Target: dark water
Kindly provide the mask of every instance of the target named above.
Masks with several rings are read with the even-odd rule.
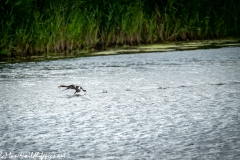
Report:
[[[2,156],[9,154],[15,155],[21,153],[25,155],[39,152],[51,155],[64,154],[64,159],[228,159],[240,159],[240,47],[219,49],[186,51],[180,51],[160,53],[138,54],[80,58],[55,61],[20,63],[0,65],[0,152]],[[61,91],[58,86],[62,84],[73,84],[80,84],[87,92],[74,95],[74,90]]]

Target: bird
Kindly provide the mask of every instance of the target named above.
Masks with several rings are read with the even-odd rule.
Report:
[[[62,85],[58,86],[58,88],[62,87],[66,87],[67,88],[62,91],[69,89],[74,89],[77,91],[73,94],[77,94],[76,93],[81,91],[82,89],[85,93],[87,91],[85,90],[80,86],[78,86],[73,84],[68,86],[66,85]]]

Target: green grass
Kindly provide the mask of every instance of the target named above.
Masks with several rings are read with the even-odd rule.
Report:
[[[132,45],[160,43],[167,41],[177,41],[210,39],[227,37],[240,35],[240,1],[236,0],[215,0],[211,1],[203,0],[195,0],[191,1],[183,0],[157,0],[153,1],[141,0],[118,0],[114,1],[106,0],[44,0],[40,1],[30,0],[4,0],[0,2],[0,54],[11,56],[15,55],[22,56],[40,55],[45,54],[46,56],[51,53],[62,55],[63,54],[71,54],[75,51],[80,50],[104,50],[105,47],[114,46]]]

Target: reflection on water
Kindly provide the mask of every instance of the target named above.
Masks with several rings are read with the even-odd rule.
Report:
[[[53,61],[8,64],[0,65],[0,99],[1,103],[0,110],[0,152],[24,153],[35,152],[42,152],[48,154],[66,154],[65,159],[162,159],[238,159],[240,155],[240,107],[240,58],[239,47],[207,50],[179,51],[164,53],[135,54],[81,58]],[[74,96],[74,90],[63,91],[57,87],[62,84],[74,84],[80,84],[87,92],[81,92]]]

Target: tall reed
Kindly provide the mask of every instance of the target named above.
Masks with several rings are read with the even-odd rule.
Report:
[[[0,55],[6,54],[10,55],[31,56],[31,55],[56,53],[61,54],[71,54],[73,51],[94,49],[101,50],[108,46],[135,45],[146,43],[160,43],[166,41],[195,40],[198,39],[210,39],[231,36],[240,36],[240,1],[236,0],[215,0],[211,1],[203,0],[194,0],[190,1],[184,0],[154,0],[150,1],[144,0],[118,0],[114,1],[108,0],[44,0],[40,1],[30,0],[2,0],[0,4]]]

